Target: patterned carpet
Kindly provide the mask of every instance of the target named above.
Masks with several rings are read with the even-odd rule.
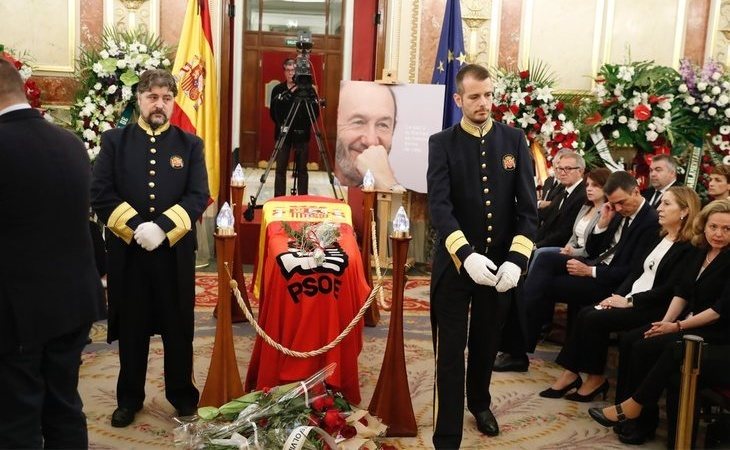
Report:
[[[587,415],[587,408],[601,403],[586,404],[540,398],[537,393],[549,385],[559,371],[553,361],[559,347],[550,344],[541,346],[533,357],[529,373],[494,374],[492,388],[493,402],[492,409],[500,424],[502,434],[494,439],[479,434],[470,413],[465,415],[465,432],[461,448],[474,449],[500,448],[511,449],[608,449],[631,448],[620,443],[613,432],[594,423]],[[101,322],[93,328],[93,343],[88,346],[83,357],[80,386],[88,420],[90,449],[140,449],[173,447],[174,410],[164,397],[162,358],[162,345],[159,337],[153,338],[150,352],[145,405],[134,423],[127,428],[119,429],[110,426],[110,416],[115,407],[115,386],[118,369],[117,346],[105,344],[106,326]],[[410,391],[420,434],[414,438],[390,438],[383,441],[402,449],[431,449],[433,358],[428,310],[428,277],[411,277],[406,287],[404,332]],[[216,277],[212,274],[199,274],[197,286],[195,357],[195,380],[200,389],[204,386],[215,332],[215,322],[212,318],[212,309],[217,293]],[[359,358],[363,407],[367,407],[378,378],[387,336],[389,313],[383,312],[378,327],[364,329],[364,349]],[[254,332],[248,324],[235,324],[234,336],[240,374],[245,374],[254,340]],[[641,448],[664,448],[664,430],[656,438]]]

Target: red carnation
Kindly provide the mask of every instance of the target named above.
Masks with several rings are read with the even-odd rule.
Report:
[[[533,90],[534,89],[532,85],[528,85],[530,86],[526,86],[525,91],[529,93],[531,93]]]
[[[511,114],[517,115],[517,114],[519,111],[519,107],[520,106],[512,104],[514,105],[510,105],[509,110],[513,113]]]
[[[562,142],[565,138],[565,135],[561,134],[563,133],[559,133],[554,136],[554,141],[558,143]]]
[[[634,113],[634,117],[636,120],[643,121],[648,120],[651,116],[651,109],[648,105],[640,104],[635,108]]]
[[[524,80],[529,78],[529,71],[525,70],[527,71],[520,71],[519,74],[520,78]]]
[[[564,108],[564,104],[562,101],[558,101],[555,108],[557,112],[562,112]]]
[[[588,117],[583,122],[587,125],[595,125],[599,123],[602,119],[602,117],[600,113],[599,112],[595,112],[594,114]]]
[[[355,427],[351,425],[345,425],[340,431],[341,436],[346,439],[349,439],[354,437],[357,435],[357,431]]]
[[[503,104],[502,104],[498,106],[498,110],[503,113],[506,112],[507,112],[508,108],[507,105]]]
[[[524,98],[524,99],[526,103],[527,104],[533,103],[532,102],[532,100],[530,96],[529,95]]]

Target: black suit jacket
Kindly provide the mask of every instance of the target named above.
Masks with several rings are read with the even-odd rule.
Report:
[[[675,242],[659,262],[653,284],[651,289],[632,295],[635,309],[647,309],[655,307],[666,308],[673,295],[677,281],[687,268],[682,263],[692,249],[690,242]],[[632,271],[616,290],[617,294],[624,296],[630,293],[633,284],[644,272],[643,264],[647,257],[662,240],[664,236],[657,236],[641,256],[635,258]]]
[[[104,314],[103,289],[95,266],[89,227],[89,200],[90,162],[83,143],[71,133],[43,119],[36,110],[24,109],[0,115],[0,239],[5,258],[0,258],[0,353],[23,346],[42,345],[54,338],[76,330],[83,325],[102,318]]]
[[[586,201],[585,182],[581,182],[565,200],[560,208],[561,196],[555,197],[547,208],[545,208],[544,218],[537,231],[536,247],[563,246],[570,240],[573,230],[573,226],[579,211]]]
[[[609,265],[602,262],[596,265],[596,278],[598,282],[606,286],[619,284],[629,275],[634,259],[639,255],[644,254],[647,248],[653,241],[659,230],[658,217],[656,212],[646,200],[618,244]],[[622,224],[624,217],[616,213],[605,232],[598,234],[588,234],[586,242],[586,250],[591,257],[596,257],[609,248],[614,235],[617,230]]]
[[[648,201],[646,202],[650,202],[656,190],[653,186],[648,187],[648,188],[641,192],[642,196]],[[677,180],[676,180],[669,186],[681,186],[681,183]],[[656,209],[659,204],[655,199],[655,204],[650,205]]]

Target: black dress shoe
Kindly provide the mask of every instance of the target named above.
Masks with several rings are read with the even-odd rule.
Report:
[[[609,389],[609,383],[607,379],[600,386],[593,391],[589,393],[584,395],[577,392],[572,393],[565,396],[565,400],[588,403],[586,402],[592,402],[595,397],[602,394],[604,400],[606,399]]]
[[[500,372],[527,372],[529,367],[529,358],[525,355],[520,355],[516,356],[506,353],[502,353],[497,356],[493,367],[493,371]]]
[[[588,412],[591,418],[592,418],[597,422],[605,427],[612,427],[617,425],[626,421],[627,419],[624,413],[620,404],[615,405],[618,420],[612,420],[607,418],[600,407],[595,407],[589,408]]]
[[[540,392],[539,396],[546,398],[560,398],[564,396],[568,392],[573,389],[577,389],[581,387],[582,383],[582,380],[579,375],[573,382],[561,389],[557,389],[549,388]]]
[[[637,425],[628,430],[627,431],[625,426],[626,432],[622,432],[618,434],[619,439],[622,443],[632,445],[642,445],[649,440],[654,439],[655,435],[655,429],[647,430],[642,427]]]
[[[112,414],[111,422],[111,426],[121,428],[126,427],[132,423],[138,410],[134,410],[129,408],[123,407],[118,407]]]
[[[489,436],[493,437],[499,435],[499,427],[495,417],[489,409],[475,414],[474,415],[476,421],[477,429],[482,433]]]

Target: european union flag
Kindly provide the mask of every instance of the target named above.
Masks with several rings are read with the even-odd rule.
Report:
[[[443,122],[443,127],[447,128],[459,122],[462,116],[461,111],[456,105],[453,99],[453,95],[456,91],[456,75],[461,67],[466,63],[466,54],[464,42],[460,6],[460,0],[447,0],[445,12],[432,80],[432,84],[442,84],[446,86],[445,91]]]

